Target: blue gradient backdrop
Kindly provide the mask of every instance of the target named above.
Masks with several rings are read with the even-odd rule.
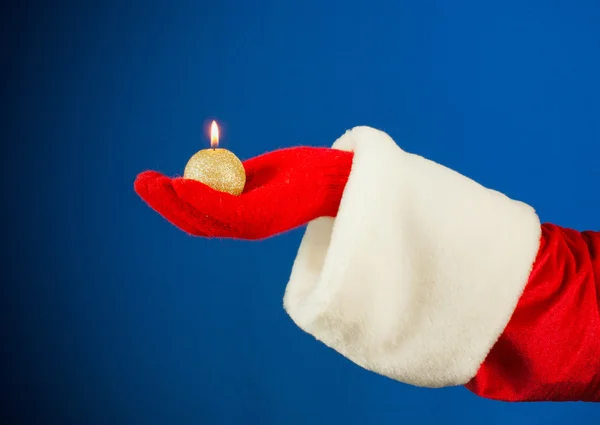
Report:
[[[302,230],[259,243],[202,240],[186,236],[149,209],[135,195],[131,186],[137,173],[148,168],[179,175],[191,153],[206,146],[206,121],[216,117],[223,126],[223,144],[244,159],[280,147],[302,144],[329,145],[349,127],[365,124],[387,130],[405,149],[428,157],[536,207],[543,220],[580,229],[597,229],[600,224],[600,3],[596,1],[301,1],[111,1],[31,2],[3,5],[2,130],[2,171],[6,194],[4,271],[2,287],[3,353],[2,371],[3,413],[11,424],[435,424],[600,424],[600,406],[588,404],[506,404],[478,399],[463,388],[436,390],[416,389],[362,370],[295,327],[282,308],[282,295]]]

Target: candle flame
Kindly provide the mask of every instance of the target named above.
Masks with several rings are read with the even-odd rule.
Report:
[[[215,148],[218,147],[219,143],[219,128],[216,122],[216,121],[213,120],[211,126],[210,134],[211,142],[211,148]]]

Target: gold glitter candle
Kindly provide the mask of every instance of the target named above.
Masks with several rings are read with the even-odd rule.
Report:
[[[202,150],[193,155],[188,162],[184,171],[184,178],[191,179],[201,182],[218,191],[229,193],[235,196],[240,195],[243,191],[246,181],[246,176],[244,167],[241,161],[231,151],[221,148],[217,148],[219,139],[219,130],[216,122],[214,120],[211,125],[211,148]]]

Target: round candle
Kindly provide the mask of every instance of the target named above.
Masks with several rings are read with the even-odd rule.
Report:
[[[211,126],[211,148],[202,150],[193,155],[188,162],[184,171],[184,178],[192,179],[203,183],[216,190],[237,196],[242,193],[246,182],[246,176],[244,166],[237,156],[227,149],[217,148],[219,136],[218,126],[214,120]]]

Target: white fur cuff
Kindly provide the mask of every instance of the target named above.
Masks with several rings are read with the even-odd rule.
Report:
[[[443,166],[401,150],[386,133],[367,127],[358,127],[344,134],[332,147],[339,149],[355,151],[354,162],[337,218],[322,218],[309,223],[294,264],[284,299],[285,309],[298,326],[362,367],[409,384],[431,387],[462,385],[472,378],[507,324],[526,283],[539,246],[540,221],[532,208],[489,189]]]

